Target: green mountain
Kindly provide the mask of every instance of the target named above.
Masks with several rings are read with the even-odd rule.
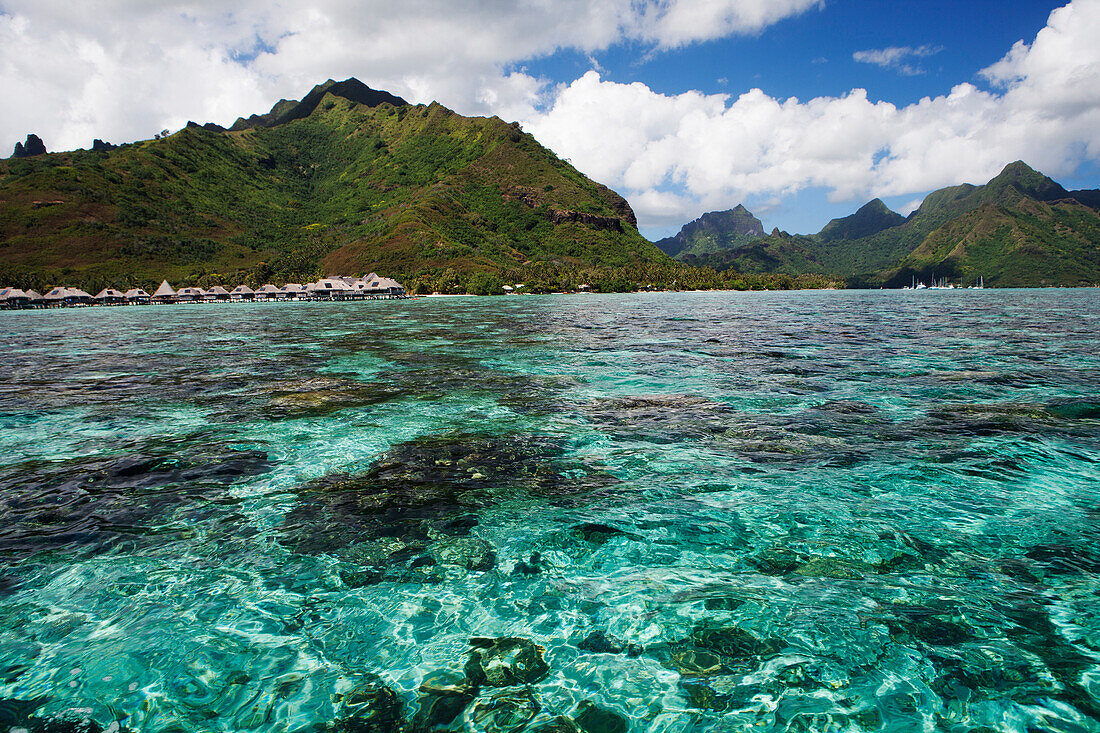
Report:
[[[847,217],[831,220],[818,235],[819,239],[824,242],[839,240],[856,239],[870,236],[905,223],[906,218],[890,210],[881,200],[876,198],[862,207],[855,213]]]
[[[703,256],[741,245],[754,238],[764,236],[763,224],[741,204],[735,208],[727,211],[706,213],[683,227],[676,235],[656,242],[657,247],[670,256],[677,256],[681,259],[688,256]]]
[[[541,263],[560,268],[624,267],[669,262],[661,252],[638,233],[633,211],[622,197],[578,172],[520,129],[497,118],[468,118],[436,104],[415,105],[351,79],[319,85],[300,101],[281,100],[269,113],[239,120],[229,129],[192,123],[175,134],[105,150],[56,153],[0,161],[0,282],[36,287],[61,282],[92,287],[160,282],[307,280],[326,273],[377,272],[411,277],[421,272],[450,277],[467,273],[503,273]]]
[[[1100,191],[1070,191],[1020,161],[1008,165],[999,175],[983,186],[965,184],[935,191],[905,220],[878,201],[872,201],[850,217],[834,220],[816,235],[789,235],[779,232],[699,256],[689,252],[676,255],[684,263],[750,273],[817,274],[840,278],[855,287],[902,286],[916,279],[946,278],[966,285],[982,277],[987,285],[1010,286],[1077,285],[1100,283]]]

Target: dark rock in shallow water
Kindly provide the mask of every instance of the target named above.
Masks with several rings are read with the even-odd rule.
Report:
[[[774,576],[781,576],[795,572],[805,561],[805,557],[783,547],[771,547],[761,551],[749,559],[749,564],[765,575]]]
[[[37,717],[32,714],[50,700],[46,696],[29,700],[9,699],[0,699],[0,729],[7,731],[25,730],[31,733],[102,733],[104,727],[82,712],[71,711],[48,717]]]
[[[640,656],[644,650],[640,646],[633,644],[629,644],[615,637],[607,635],[602,631],[597,630],[592,632],[577,644],[577,648],[585,652],[605,654],[618,654],[625,653],[632,657]]]
[[[597,523],[585,523],[573,527],[570,532],[578,540],[596,546],[602,545],[616,537],[636,537],[625,531],[609,525]]]
[[[402,729],[402,704],[396,693],[379,678],[374,675],[369,675],[344,696],[342,702],[343,716],[330,728],[337,733],[389,733]]]
[[[1088,549],[1063,545],[1048,544],[1032,547],[1026,554],[1027,558],[1037,563],[1048,573],[1057,575],[1068,574],[1100,574],[1100,555]]]
[[[582,701],[578,706],[577,712],[573,716],[578,727],[585,733],[625,733],[630,728],[627,719],[617,713],[598,706],[588,701]]]
[[[477,696],[478,688],[463,677],[447,672],[438,672],[425,677],[420,686],[416,712],[413,717],[410,729],[413,733],[419,733],[446,728],[456,719]]]
[[[498,691],[475,701],[468,711],[466,717],[469,730],[490,733],[511,733],[523,730],[542,708],[538,700],[529,689],[516,689]]]
[[[742,673],[749,671],[761,662],[774,656],[783,648],[783,641],[761,638],[734,625],[725,626],[708,620],[695,627],[690,638],[658,650],[663,664],[686,677],[709,677],[737,672]]]
[[[295,551],[308,554],[330,553],[347,560],[378,569],[384,579],[398,580],[407,575],[417,557],[430,556],[439,567],[457,567],[472,571],[486,571],[496,566],[496,551],[487,542],[469,535],[478,522],[475,512],[484,507],[525,498],[569,496],[611,483],[610,477],[564,457],[564,449],[549,439],[533,436],[495,437],[460,435],[418,440],[396,446],[376,460],[364,475],[333,475],[299,488],[297,506],[289,512],[281,529],[281,541]]]
[[[12,466],[0,470],[0,507],[8,519],[0,529],[0,558],[19,560],[43,551],[94,551],[121,543],[146,545],[166,542],[166,535],[153,536],[154,528],[168,514],[180,510],[235,503],[226,490],[232,482],[268,471],[272,466],[263,452],[207,449],[181,451],[171,454],[98,458],[50,463],[37,462]]]
[[[529,729],[530,733],[580,733],[580,729],[572,719],[564,716],[558,716],[543,722],[533,724]]]
[[[492,638],[474,637],[470,642],[472,649],[465,667],[466,676],[475,684],[493,687],[502,687],[533,683],[545,676],[549,671],[549,667],[543,659],[544,648],[527,639],[514,637]]]

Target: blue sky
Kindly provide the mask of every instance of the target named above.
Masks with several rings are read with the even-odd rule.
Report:
[[[494,115],[516,122],[582,171],[623,194],[635,209],[644,235],[658,239],[703,213],[744,203],[770,228],[809,233],[877,196],[905,214],[933,189],[962,182],[983,183],[1013,160],[1022,159],[1070,188],[1100,188],[1100,0],[1024,1],[928,0],[899,3],[864,0],[434,0],[238,0],[230,6],[181,0],[90,0],[0,0],[0,87],[21,103],[0,108],[0,146],[9,150],[29,132],[40,134],[50,151],[88,147],[94,137],[121,143],[180,128],[189,120],[231,124],[236,117],[267,110],[280,98],[299,98],[320,81],[353,77],[419,104],[435,100],[465,115]]]
[[[757,86],[772,97],[808,99],[825,96],[840,96],[857,87],[866,89],[870,98],[903,106],[944,94],[959,82],[970,82],[988,90],[991,84],[978,73],[1001,59],[1017,40],[1029,41],[1043,28],[1051,12],[1066,3],[1049,1],[937,0],[906,4],[902,15],[899,3],[861,0],[840,0],[780,22],[754,34],[727,37],[677,49],[654,53],[645,43],[628,42],[591,54],[570,50],[520,65],[528,73],[566,83],[596,66],[604,79],[623,83],[642,82],[655,91],[673,96],[694,89],[710,94],[738,94]],[[794,233],[818,232],[829,219],[850,214],[866,201],[858,198],[831,203],[823,188],[808,188],[784,197],[777,207],[756,205],[769,232],[773,226]],[[894,67],[856,61],[854,55],[862,51],[887,48],[924,48],[927,55],[907,58]],[[1059,181],[1069,189],[1100,187],[1100,168],[1085,160],[1075,174],[1059,176]],[[918,192],[882,197],[892,208],[903,209],[922,195]],[[648,228],[651,237],[666,236],[679,228],[673,224]]]

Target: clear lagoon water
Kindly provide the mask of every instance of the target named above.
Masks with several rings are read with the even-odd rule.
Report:
[[[0,314],[0,730],[261,731],[932,731],[1099,731],[1100,712],[1100,293],[1095,290],[668,294],[87,309]]]

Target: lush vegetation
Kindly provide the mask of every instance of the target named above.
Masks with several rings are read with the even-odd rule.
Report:
[[[724,247],[688,246],[676,257],[688,264],[753,273],[803,274],[820,273],[843,280],[851,287],[902,286],[916,278],[929,283],[934,276],[969,285],[982,277],[988,286],[1088,285],[1100,283],[1100,198],[1092,191],[1069,191],[1019,161],[984,186],[963,185],[935,191],[907,220],[892,213],[876,199],[852,216],[829,223],[819,235],[789,235],[778,231],[767,237],[728,236]]]
[[[79,151],[0,162],[0,283],[41,289],[63,282],[94,291],[102,287],[155,286],[165,277],[176,285],[307,281],[331,273],[362,274],[370,271],[429,279],[452,271],[463,286],[485,291],[541,263],[560,271],[608,271],[671,261],[638,233],[632,211],[620,196],[580,174],[514,125],[495,118],[465,118],[440,106],[364,105],[332,93],[312,94],[308,114],[297,118],[294,103],[281,102],[264,123],[231,131],[190,126],[174,134],[105,151]]]
[[[718,272],[711,268],[693,267],[670,261],[618,267],[581,267],[538,262],[511,269],[499,275],[481,272],[461,273],[451,268],[424,270],[401,275],[411,293],[447,293],[502,294],[504,285],[522,285],[521,291],[533,293],[572,292],[589,289],[595,292],[633,292],[639,290],[778,290],[840,288],[844,283],[835,279],[817,275],[756,274],[748,275],[729,270]]]

